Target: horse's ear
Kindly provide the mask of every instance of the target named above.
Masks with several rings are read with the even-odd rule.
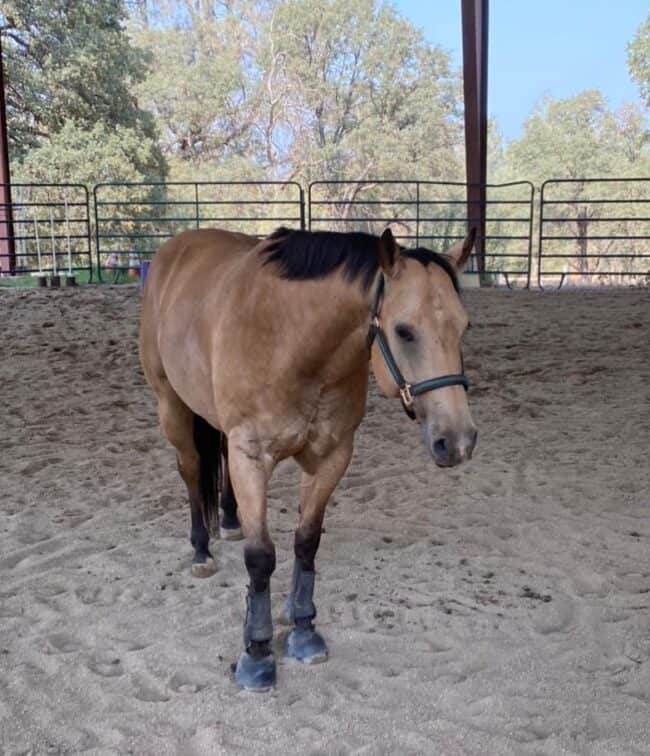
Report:
[[[379,246],[379,260],[381,268],[385,275],[392,276],[396,273],[396,260],[399,252],[399,248],[394,238],[390,228],[386,228],[380,237]]]
[[[474,245],[477,229],[474,225],[471,229],[463,241],[455,244],[445,253],[452,261],[458,271],[461,271],[465,265],[472,251]]]

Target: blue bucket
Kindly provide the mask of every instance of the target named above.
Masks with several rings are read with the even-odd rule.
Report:
[[[150,264],[150,260],[143,260],[140,264],[140,290],[143,291],[144,287]]]

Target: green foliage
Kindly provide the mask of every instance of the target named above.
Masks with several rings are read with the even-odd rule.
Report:
[[[457,149],[462,143],[460,116],[460,80],[450,72],[448,56],[442,51],[428,44],[420,32],[399,16],[392,6],[382,5],[372,0],[313,0],[309,3],[288,0],[278,5],[269,30],[268,56],[274,55],[277,71],[274,89],[278,94],[280,114],[293,138],[287,149],[287,156],[296,173],[307,180],[322,177],[364,180],[369,177],[456,177],[460,168]]]
[[[430,43],[386,1],[374,0],[98,0],[91,3],[65,0],[5,0],[0,13],[7,69],[9,118],[14,177],[21,180],[98,182],[172,179],[185,180],[344,179],[359,182],[359,194],[345,192],[332,212],[348,214],[357,195],[371,202],[385,196],[373,179],[463,180],[462,94],[459,73],[451,67],[448,54]],[[547,98],[526,122],[522,138],[508,145],[502,141],[497,124],[490,121],[489,177],[494,182],[528,178],[538,185],[548,176],[642,175],[648,171],[647,125],[643,112],[631,105],[612,113],[600,92],[589,91],[563,101]],[[648,97],[649,17],[629,47],[630,71]]]
[[[639,86],[640,92],[642,97],[645,101],[646,106],[650,107],[650,14],[638,29],[635,37],[628,46],[628,63],[630,74]]]
[[[7,0],[3,5],[0,19],[5,41],[8,116],[11,152],[14,160],[21,161],[30,155],[19,174],[34,177],[46,170],[52,179],[65,181],[70,173],[66,167],[75,161],[71,154],[74,149],[73,130],[81,143],[74,174],[91,184],[98,176],[91,172],[99,163],[104,167],[116,162],[117,148],[113,142],[119,137],[124,143],[123,151],[134,170],[161,174],[163,166],[156,144],[153,118],[137,105],[131,88],[145,76],[148,60],[146,53],[131,45],[124,27],[126,16],[122,0],[95,0],[91,3],[62,0]],[[84,166],[92,142],[98,149],[107,151],[106,157],[94,157]],[[48,160],[48,168],[42,170],[37,164],[37,156]],[[62,167],[56,171],[58,149]]]
[[[226,8],[208,3],[173,3],[175,13],[167,13],[166,23],[159,20],[165,5],[149,3],[149,16],[138,15],[137,43],[148,50],[154,61],[151,74],[138,87],[140,102],[154,113],[174,175],[197,174],[213,173],[222,164],[236,166],[247,175],[263,175],[268,178],[365,178],[369,177],[458,176],[462,163],[462,138],[459,76],[451,71],[447,54],[431,45],[391,7],[372,0],[293,0],[233,2]]]
[[[632,105],[626,106],[616,113],[609,110],[604,96],[595,89],[566,99],[558,100],[547,97],[532,115],[525,121],[522,137],[509,145],[505,153],[504,171],[511,177],[531,180],[538,186],[546,179],[551,177],[574,178],[605,176],[624,176],[638,173],[641,165],[648,160],[644,115]]]
[[[545,273],[599,274],[605,277],[625,267],[630,273],[644,270],[644,259],[635,255],[646,250],[645,241],[613,237],[641,237],[648,232],[644,222],[633,220],[647,215],[647,206],[635,200],[648,197],[648,188],[644,182],[605,182],[594,184],[579,179],[608,177],[629,178],[647,176],[650,168],[646,121],[643,112],[635,105],[625,105],[615,112],[610,110],[603,95],[597,91],[588,91],[560,101],[548,97],[525,122],[522,137],[506,148],[500,169],[501,175],[529,179],[539,188],[544,181],[551,178],[578,179],[574,183],[547,185],[545,199],[557,204],[548,204],[546,216],[555,219],[544,224],[544,235],[553,238],[545,240]],[[619,200],[615,203],[597,203],[596,199]]]
[[[139,45],[146,49],[153,63],[149,75],[136,87],[140,101],[153,115],[158,125],[165,155],[197,164],[216,158],[221,159],[244,154],[250,147],[252,122],[251,99],[254,95],[255,82],[245,68],[244,52],[241,42],[241,31],[234,17],[219,19],[199,15],[191,17],[186,27],[145,29],[136,34]]]
[[[138,130],[121,125],[111,128],[101,121],[90,129],[68,120],[51,138],[29,152],[15,172],[17,180],[40,182],[92,183],[106,181],[137,181],[160,178],[165,167],[153,140],[142,139]]]

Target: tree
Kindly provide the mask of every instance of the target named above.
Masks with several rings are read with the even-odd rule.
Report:
[[[632,246],[629,241],[646,233],[642,222],[634,219],[645,217],[645,207],[637,201],[645,196],[639,182],[592,183],[579,181],[584,178],[635,178],[647,175],[650,165],[645,116],[635,105],[625,105],[615,112],[610,110],[602,94],[594,89],[560,101],[547,97],[525,123],[521,138],[509,144],[505,152],[504,169],[509,177],[531,179],[538,188],[547,178],[576,179],[572,184],[550,184],[544,198],[555,203],[548,206],[544,231],[546,238],[545,251],[551,255],[545,271],[607,274],[626,265],[631,273],[642,269],[643,259],[635,257],[634,250],[643,251],[643,245]],[[609,205],[596,202],[601,198],[618,201]]]
[[[174,173],[212,174],[225,164],[269,178],[350,178],[387,177],[458,178],[462,164],[462,136],[459,75],[451,71],[447,54],[430,44],[391,7],[374,0],[258,0],[217,2],[186,0],[180,3],[149,2],[145,22],[140,7],[137,40],[154,58],[153,72],[137,87],[142,103],[154,113]],[[161,21],[163,7],[167,7],[166,21]]]
[[[154,123],[150,115],[138,107],[132,92],[132,85],[143,78],[148,64],[147,54],[131,45],[124,26],[126,17],[122,0],[96,0],[92,3],[70,2],[66,0],[7,0],[3,5],[0,21],[6,40],[7,104],[11,154],[14,160],[23,161],[31,154],[31,159],[18,167],[18,176],[27,177],[27,166],[37,166],[33,152],[51,155],[49,180],[65,180],[68,175],[62,165],[75,164],[69,153],[76,140],[86,146],[104,130],[104,136],[120,137],[126,172],[132,175],[134,167],[138,176],[164,174],[164,165],[156,145]],[[91,183],[97,177],[84,168],[86,147],[82,146],[74,173]],[[58,146],[62,149],[61,168],[54,157]],[[122,169],[114,178],[121,178],[125,173]],[[99,146],[101,151],[105,145],[104,139]],[[109,153],[116,148],[108,146]]]
[[[644,117],[638,108],[628,104],[616,113],[610,110],[603,95],[598,90],[591,90],[566,99],[545,98],[532,115],[525,121],[521,138],[510,143],[506,150],[505,164],[508,174],[514,178],[524,177],[539,186],[545,179],[553,177],[566,178],[621,176],[634,174],[642,162],[646,159]]]
[[[91,128],[82,128],[68,120],[54,136],[28,152],[21,164],[19,171],[22,176],[28,176],[31,181],[49,183],[65,179],[66,182],[92,184],[105,181],[140,181],[149,175],[150,167],[160,165],[158,148],[152,139],[142,139],[138,130],[123,126],[109,127],[100,121]]]
[[[638,30],[635,37],[628,46],[628,63],[630,74],[639,86],[640,92],[642,97],[645,101],[646,106],[650,108],[650,13]]]
[[[312,0],[308,3],[289,0],[278,5],[268,32],[267,59],[273,51],[277,61],[274,91],[287,93],[278,99],[275,143],[281,152],[285,130],[291,137],[285,152],[294,174],[306,180],[323,177],[362,180],[369,178],[458,178],[462,140],[460,97],[460,79],[450,70],[448,55],[425,41],[421,33],[399,15],[393,7],[370,0]]]
[[[209,12],[210,4],[189,2],[185,4],[174,3],[164,16],[167,22],[148,23],[135,33],[139,45],[146,50],[153,63],[149,75],[136,86],[139,100],[155,119],[161,138],[161,147],[165,155],[175,164],[190,163],[196,176],[201,178],[200,167],[208,161],[221,161],[251,153],[251,133],[255,110],[251,102],[256,93],[258,72],[247,70],[246,36],[241,17],[233,8],[219,15]],[[154,18],[158,9],[155,4],[151,11]],[[179,166],[181,174],[187,172]]]

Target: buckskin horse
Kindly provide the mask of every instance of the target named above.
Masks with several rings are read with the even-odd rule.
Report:
[[[327,643],[314,626],[314,561],[319,544],[326,504],[350,462],[355,432],[365,414],[370,362],[382,393],[401,399],[405,409],[422,427],[424,444],[438,466],[450,467],[470,458],[478,435],[469,411],[460,342],[469,320],[460,298],[457,275],[472,251],[474,232],[443,255],[422,248],[405,249],[397,244],[389,228],[379,237],[364,233],[308,232],[281,228],[265,239],[215,229],[186,231],[166,242],[153,259],[145,284],[140,337],[140,354],[145,375],[156,396],[162,430],[176,450],[179,471],[188,489],[191,511],[192,573],[206,577],[216,570],[209,546],[210,523],[218,513],[218,482],[221,453],[226,460],[222,487],[222,535],[238,534],[240,522],[245,539],[244,558],[249,577],[244,626],[244,648],[235,667],[235,680],[245,689],[266,690],[276,683],[275,663],[270,645],[273,633],[269,581],[275,567],[275,550],[267,525],[267,484],[277,462],[293,456],[302,471],[293,578],[286,609],[293,627],[287,639],[286,655],[309,664],[327,659]]]

